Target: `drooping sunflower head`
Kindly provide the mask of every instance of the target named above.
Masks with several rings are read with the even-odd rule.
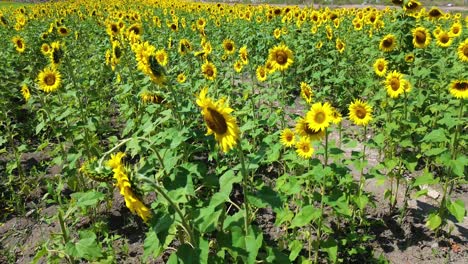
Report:
[[[451,82],[449,90],[453,97],[460,99],[467,99],[468,97],[468,80],[455,80]]]
[[[37,79],[40,89],[47,93],[53,92],[57,90],[60,86],[61,82],[61,76],[59,72],[55,68],[51,67],[47,67],[39,73]]]
[[[417,27],[417,28],[412,30],[413,38],[413,43],[416,48],[425,48],[429,45],[431,40],[431,36],[427,29],[423,27]]]
[[[389,34],[385,36],[384,37],[380,42],[379,47],[380,50],[387,52],[390,52],[394,50],[396,46],[396,38],[393,34]]]
[[[178,50],[180,54],[184,55],[191,51],[192,49],[191,44],[188,39],[181,39],[179,43],[179,46]]]
[[[396,71],[393,71],[386,76],[385,84],[388,95],[393,98],[397,98],[398,96],[404,92],[402,82],[403,78],[402,74]]]
[[[310,129],[314,131],[321,131],[319,130],[325,131],[329,126],[332,120],[332,109],[331,105],[327,102],[323,104],[319,102],[318,103],[314,103],[311,107],[311,109],[307,112],[306,117],[307,122]]]
[[[262,82],[266,81],[267,77],[267,71],[264,66],[258,66],[256,70],[256,76],[258,81],[261,82]]]
[[[165,102],[165,98],[159,94],[153,92],[147,91],[143,91],[142,93],[141,91],[140,97],[142,102],[145,103],[161,104]]]
[[[152,81],[158,84],[164,84],[165,82],[166,73],[164,68],[163,66],[159,64],[158,60],[155,54],[151,54],[148,58],[148,62],[147,71],[146,71]]]
[[[443,47],[448,47],[452,44],[453,40],[452,35],[448,32],[442,30],[442,31],[438,32],[440,33],[436,36],[437,44],[438,46]]]
[[[232,149],[237,145],[240,133],[240,131],[237,125],[236,120],[231,114],[234,110],[228,106],[225,99],[220,99],[215,101],[207,96],[208,88],[203,88],[197,97],[196,104],[200,107],[207,130],[207,135],[214,134],[215,138],[219,145],[222,151],[226,153]]]
[[[26,46],[25,42],[23,38],[19,36],[16,36],[12,38],[12,41],[15,46],[17,52],[22,53],[25,51],[26,47]]]
[[[214,64],[208,61],[206,61],[202,66],[202,72],[205,78],[212,81],[216,79],[217,71],[217,70]]]
[[[281,132],[280,139],[281,144],[287,147],[290,147],[294,145],[295,141],[295,135],[293,131],[291,129],[287,128]]]
[[[300,85],[301,92],[300,94],[303,99],[309,104],[312,102],[313,94],[313,93],[312,89],[310,85],[304,82],[301,82]]]
[[[352,103],[350,104],[349,109],[349,117],[354,124],[361,126],[366,126],[372,119],[372,109],[367,103],[362,101],[358,99],[357,99]]]
[[[223,48],[226,54],[230,55],[235,53],[235,42],[230,39],[225,39],[223,42]]]
[[[64,55],[64,52],[62,46],[60,42],[56,41],[56,42],[51,43],[51,53],[49,53],[50,58],[52,65],[56,66],[57,65],[60,63]]]
[[[269,51],[269,59],[268,59],[272,64],[275,69],[279,71],[283,71],[287,69],[294,62],[293,57],[293,53],[286,45],[282,44],[278,46],[276,46]]]
[[[374,70],[377,75],[381,77],[385,76],[387,69],[388,62],[383,58],[378,58],[380,59],[377,59],[373,66]]]
[[[310,140],[309,140],[306,138],[302,137],[296,144],[295,146],[296,148],[296,152],[298,156],[304,159],[308,159],[311,158],[314,152],[314,149],[311,144]]]
[[[464,40],[466,41],[460,43],[457,49],[458,56],[460,60],[464,62],[468,62],[468,38]]]

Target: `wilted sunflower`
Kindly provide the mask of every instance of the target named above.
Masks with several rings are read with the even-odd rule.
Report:
[[[450,92],[455,98],[460,99],[464,99],[468,98],[468,80],[455,80],[451,82],[449,90]]]
[[[264,66],[258,66],[256,70],[256,74],[257,78],[258,81],[263,82],[267,79],[267,71]]]
[[[461,35],[462,31],[462,27],[461,23],[457,22],[456,22],[451,26],[450,30],[450,34],[451,33],[453,37],[457,37]]]
[[[17,52],[22,53],[25,51],[26,47],[25,42],[23,38],[19,36],[16,36],[12,38],[12,42],[13,42],[17,51]]]
[[[415,55],[412,53],[408,53],[410,54],[406,54],[405,57],[405,62],[410,63],[414,62],[415,58]]]
[[[388,62],[383,58],[378,58],[380,59],[377,59],[373,66],[374,70],[377,75],[381,77],[385,76],[387,69]]]
[[[463,42],[461,42],[457,49],[458,56],[461,61],[468,62],[468,38]]]
[[[222,151],[226,153],[237,145],[240,133],[240,131],[236,123],[236,119],[230,114],[234,111],[226,104],[226,100],[222,99],[215,102],[207,96],[208,88],[203,88],[197,98],[196,102],[199,107],[201,107],[201,111],[207,128],[207,135],[214,134],[216,140],[221,148]]]
[[[325,130],[330,124],[332,120],[332,109],[331,105],[327,102],[323,104],[319,102],[318,103],[314,103],[311,107],[311,109],[307,112],[306,117],[307,122],[310,129],[314,131]]]
[[[380,42],[379,47],[380,50],[387,52],[390,52],[394,50],[396,46],[396,38],[393,34],[389,34],[385,36],[384,37]]]
[[[23,84],[22,88],[21,86],[21,91],[22,95],[26,102],[29,100],[31,95],[30,96],[30,91],[27,85],[25,84]]]
[[[281,132],[280,139],[281,144],[287,147],[291,147],[295,142],[295,135],[293,131],[291,129],[287,128]]]
[[[247,65],[249,61],[248,58],[248,53],[247,48],[248,47],[244,46],[239,49],[239,53],[240,61],[241,61],[243,65]]]
[[[372,119],[372,109],[366,102],[362,102],[362,101],[358,99],[349,105],[349,117],[354,124],[361,126],[366,126]]]
[[[431,36],[429,32],[426,28],[422,27],[417,27],[417,28],[412,30],[413,38],[413,43],[416,48],[424,48],[428,46],[429,45],[431,40]]]
[[[436,37],[437,42],[436,42],[438,46],[443,47],[449,47],[452,43],[453,39],[450,33],[442,30],[439,33]]]
[[[269,57],[268,59],[276,70],[283,71],[287,69],[288,67],[292,65],[293,61],[293,53],[286,45],[282,44],[280,45],[275,47],[269,50]]]
[[[301,137],[305,137],[306,138],[310,141],[317,141],[323,139],[325,135],[325,131],[321,130],[315,131],[311,129],[310,128],[308,121],[304,118],[301,117],[297,122],[295,128],[296,133]]]
[[[212,81],[216,79],[217,71],[217,70],[214,64],[210,62],[206,61],[205,62],[202,66],[202,72],[205,78]]]
[[[392,98],[396,98],[401,94],[404,92],[402,84],[403,77],[402,74],[397,72],[398,71],[393,71],[386,76],[385,84],[388,95]]]
[[[313,94],[312,89],[309,84],[305,83],[306,82],[301,82],[300,85],[301,92],[300,94],[303,99],[309,104],[312,102]]]
[[[223,42],[223,48],[226,54],[230,55],[234,53],[235,53],[235,42],[230,39],[225,39]]]
[[[177,82],[180,83],[184,83],[186,81],[186,77],[184,73],[179,73],[181,74],[178,74],[177,78]]]
[[[312,146],[311,147],[311,142],[306,138],[300,138],[300,140],[296,143],[295,148],[296,146],[296,151],[299,157],[306,159],[307,159],[311,158],[314,152],[314,150]]]
[[[39,72],[37,79],[40,89],[47,93],[53,92],[57,90],[59,87],[61,83],[61,76],[57,69],[52,67],[48,67]]]
[[[345,43],[339,38],[337,38],[336,41],[336,49],[341,53],[343,53],[345,49]]]

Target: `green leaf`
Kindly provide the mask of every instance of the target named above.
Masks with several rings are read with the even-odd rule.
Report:
[[[289,208],[280,208],[275,210],[276,214],[276,218],[275,223],[276,226],[280,226],[282,223],[293,220],[294,214]]]
[[[414,198],[418,198],[424,195],[427,195],[428,191],[428,189],[423,189],[421,190],[415,193],[417,194],[413,195],[416,197]]]
[[[447,208],[454,217],[455,215],[455,217],[459,223],[463,222],[464,217],[466,212],[464,202],[461,200],[459,199],[454,202],[450,201],[450,202]]]
[[[432,148],[428,150],[423,153],[427,156],[436,156],[447,150],[447,148]]]
[[[259,249],[261,248],[263,241],[263,233],[261,233],[257,236],[254,231],[252,227],[253,226],[250,226],[248,235],[245,238],[245,249],[247,250],[248,254],[248,261],[246,262],[250,263],[255,264]]]
[[[144,246],[143,244],[144,251],[143,258],[145,262],[146,262],[149,256],[157,257],[161,252],[162,251],[162,247],[161,246],[158,238],[156,232],[155,232],[151,230],[150,231],[146,233],[146,237],[144,241]]]
[[[257,192],[253,195],[248,195],[248,200],[255,206],[259,208],[265,208],[269,206],[271,206],[274,210],[275,208],[279,208],[283,205],[282,204],[281,200],[277,193],[269,187],[263,185],[262,189]]]
[[[441,225],[442,221],[441,217],[437,214],[435,213],[431,213],[428,218],[427,223],[426,221],[426,226],[432,230],[435,230]]]
[[[103,256],[101,248],[96,241],[96,236],[94,232],[90,231],[81,231],[80,234],[80,240],[76,243],[68,242],[65,248],[66,253],[74,257],[79,258],[84,258],[88,260],[94,260],[98,258]]]
[[[104,200],[105,196],[103,193],[96,191],[90,191],[86,192],[80,192],[71,194],[72,199],[76,200],[76,205],[79,207],[84,207],[95,206],[99,203],[97,202]]]
[[[423,136],[425,137],[421,140],[425,142],[430,142],[435,143],[444,142],[448,141],[447,137],[446,137],[444,129],[440,129],[442,128],[434,130],[425,136]]]
[[[364,210],[364,209],[368,203],[369,201],[368,197],[365,195],[361,195],[356,197],[355,198],[354,200],[359,209]]]
[[[312,221],[317,219],[321,216],[322,212],[318,209],[311,205],[306,205],[308,206],[304,206],[294,218],[291,222],[291,224],[290,228],[300,227],[304,226],[308,224]]]
[[[465,167],[468,162],[466,156],[462,155],[455,160],[450,160],[448,163],[449,167],[451,168],[453,173],[458,176],[462,177],[466,174],[464,174]]]
[[[322,243],[322,248],[328,253],[329,257],[329,259],[333,262],[331,263],[335,263],[337,262],[337,258],[338,246],[335,240],[331,238],[328,239],[328,240]]]
[[[296,259],[303,247],[303,244],[298,240],[293,240],[288,246],[291,253],[290,252],[289,259],[290,261],[294,261]]]
[[[434,179],[433,174],[428,171],[425,171],[422,176],[417,177],[413,183],[413,187],[416,187],[422,185],[435,184],[439,182],[439,180],[438,179]]]

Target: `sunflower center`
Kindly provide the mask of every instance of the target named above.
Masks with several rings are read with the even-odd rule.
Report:
[[[22,41],[17,41],[17,45],[19,49],[20,47],[20,50],[23,46],[23,45]]]
[[[459,91],[463,92],[467,90],[468,88],[468,83],[466,82],[457,82],[454,88]]]
[[[326,117],[325,113],[321,112],[319,112],[315,115],[314,120],[315,122],[319,124],[323,123],[325,121]]]
[[[217,134],[223,134],[227,132],[227,124],[225,119],[224,116],[217,111],[213,109],[209,108],[207,108],[208,112],[204,117],[207,126]]]
[[[452,27],[452,33],[454,34],[458,34],[460,29],[458,27],[454,27],[453,29]]]
[[[293,140],[293,136],[295,135],[291,134],[288,133],[286,136],[286,140],[289,142],[291,142]]]
[[[232,43],[227,43],[226,46],[226,50],[228,51],[232,51],[233,50],[233,46]]]
[[[390,84],[391,88],[393,91],[397,91],[400,87],[400,81],[398,79],[394,78],[390,80]]]
[[[464,55],[468,57],[468,45],[466,45],[464,46],[462,51]]]
[[[378,64],[377,67],[379,71],[383,71],[385,67],[383,64]]]
[[[118,31],[118,29],[116,25],[111,25],[111,30],[113,33],[117,33]]]
[[[55,84],[56,80],[56,78],[54,74],[47,74],[45,78],[44,79],[45,84],[49,86],[51,86]]]
[[[310,146],[307,144],[303,144],[301,148],[303,152],[308,153],[310,150]]]
[[[63,28],[61,28],[60,31],[62,34],[66,34],[67,32],[67,30]]]
[[[386,48],[390,48],[393,44],[393,40],[391,39],[384,39],[383,44],[384,47]]]
[[[134,34],[139,35],[140,31],[137,27],[134,27],[129,30],[132,31]]]
[[[445,44],[449,42],[450,39],[448,35],[447,34],[443,34],[439,37],[441,38],[439,39],[441,43]]]
[[[171,27],[171,29],[175,31],[177,28],[178,27],[174,24],[172,24]]]
[[[209,68],[205,70],[205,74],[208,76],[210,76],[210,77],[214,75],[214,73],[213,69]]]
[[[278,51],[276,55],[276,61],[277,63],[282,65],[286,63],[287,61],[287,55],[286,53],[282,51]]]
[[[360,119],[364,119],[366,117],[366,113],[367,113],[365,109],[361,108],[357,108],[359,109],[356,109],[356,116]]]
[[[416,43],[420,44],[424,44],[426,40],[426,34],[423,32],[419,31],[418,30],[415,34]]]

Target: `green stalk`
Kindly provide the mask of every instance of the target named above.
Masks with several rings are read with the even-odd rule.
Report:
[[[248,178],[247,170],[245,164],[245,159],[240,142],[238,142],[238,150],[239,156],[241,163],[241,171],[243,178],[242,184],[243,190],[244,202],[245,212],[245,216],[244,220],[245,230],[244,229],[246,236],[248,233],[249,223],[250,211],[247,194]]]

